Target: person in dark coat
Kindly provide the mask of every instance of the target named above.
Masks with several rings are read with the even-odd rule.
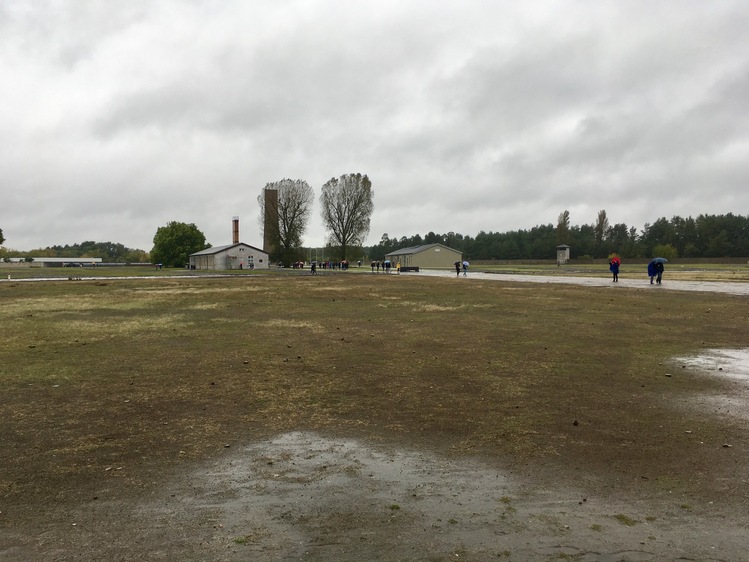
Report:
[[[457,261],[454,263],[455,267],[457,276],[461,275],[460,274],[461,268],[461,262],[459,261]]]
[[[656,267],[657,263],[658,262],[652,261],[650,262],[649,262],[647,267],[648,275],[650,278],[650,284],[653,284],[654,280],[657,275],[657,271]]]
[[[609,263],[611,273],[613,274],[613,282],[618,282],[619,266],[619,261],[615,259],[612,259]]]
[[[662,276],[665,268],[663,262],[656,262],[655,266],[656,278],[656,282],[657,284],[661,284],[662,280]]]

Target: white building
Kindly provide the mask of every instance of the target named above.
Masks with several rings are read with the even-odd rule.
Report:
[[[216,270],[269,269],[269,256],[264,251],[244,243],[233,243],[233,244],[209,248],[190,255],[189,259],[190,269]]]

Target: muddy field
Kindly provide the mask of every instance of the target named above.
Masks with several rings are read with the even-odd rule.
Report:
[[[348,279],[300,279],[294,288],[275,280],[145,281],[52,288],[3,287],[5,336],[0,365],[3,386],[0,495],[0,560],[745,560],[749,547],[748,380],[746,342],[747,301],[742,296],[691,295],[620,288],[613,299],[609,288],[542,287],[449,279]],[[657,310],[662,321],[641,334],[644,311]],[[294,300],[292,310],[280,313],[274,303]],[[549,314],[550,307],[565,308],[564,315]]]

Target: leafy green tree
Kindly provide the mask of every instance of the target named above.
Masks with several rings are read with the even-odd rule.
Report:
[[[64,257],[73,258],[80,257],[101,258],[104,262],[133,263],[141,262],[148,263],[148,254],[142,250],[130,249],[119,243],[109,242],[104,242],[84,241],[83,243],[63,246],[57,245],[48,247],[44,249],[34,250],[38,256]],[[138,255],[140,259],[134,259],[133,255]]]
[[[626,254],[630,245],[630,234],[627,225],[623,223],[618,223],[610,227],[609,227],[604,246],[608,254],[615,253],[620,257]]]
[[[127,252],[122,258],[123,263],[150,263],[150,255],[146,252],[142,250],[136,249],[132,249]]]
[[[5,239],[3,235],[3,232],[1,228],[0,230],[0,245],[2,245],[4,243]]]
[[[585,224],[571,227],[570,232],[570,243],[568,244],[571,248],[571,258],[577,258],[578,256],[587,255],[591,256],[594,254],[595,242],[595,234],[593,225]]]
[[[678,252],[675,246],[671,244],[659,244],[653,247],[653,257],[662,257],[670,260],[678,257]]]
[[[638,254],[639,242],[636,227],[632,226],[629,229],[629,233],[627,241],[625,245],[622,249],[621,255],[627,257],[636,257]]]
[[[727,230],[723,229],[716,235],[711,238],[707,248],[707,252],[710,257],[726,257],[730,256],[731,250],[731,243],[730,243]]]
[[[440,236],[431,231],[425,235],[424,240],[424,244],[428,244],[441,243],[442,240]]]
[[[333,178],[323,185],[320,200],[324,225],[330,232],[329,237],[331,245],[340,247],[341,258],[346,260],[347,250],[350,246],[361,245],[369,232],[371,216],[374,208],[371,182],[367,176],[359,173],[342,175],[338,178]]]
[[[204,234],[192,223],[188,224],[180,222],[172,221],[165,226],[158,228],[153,240],[154,244],[151,254],[154,263],[159,263],[169,267],[183,267],[189,263],[189,255],[210,247],[206,242]]]

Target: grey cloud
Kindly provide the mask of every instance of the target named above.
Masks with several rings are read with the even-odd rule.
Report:
[[[105,238],[148,250],[156,228],[173,219],[197,223],[214,245],[226,242],[230,217],[238,213],[250,243],[258,243],[255,197],[265,183],[287,177],[304,179],[317,191],[332,176],[359,171],[370,175],[376,197],[369,242],[377,242],[384,231],[397,236],[454,230],[466,234],[524,228],[555,221],[562,209],[571,209],[573,223],[592,223],[598,210],[606,208],[612,221],[639,227],[663,215],[732,212],[746,213],[746,95],[749,88],[749,49],[743,39],[749,8],[738,2],[573,2],[508,4],[431,2],[151,2],[144,0],[126,4],[58,2],[0,7],[0,69],[11,84],[0,127],[0,185],[11,192],[0,212],[0,224],[11,248]],[[325,236],[315,209],[307,243],[321,244]],[[50,227],[26,224],[32,214]]]

